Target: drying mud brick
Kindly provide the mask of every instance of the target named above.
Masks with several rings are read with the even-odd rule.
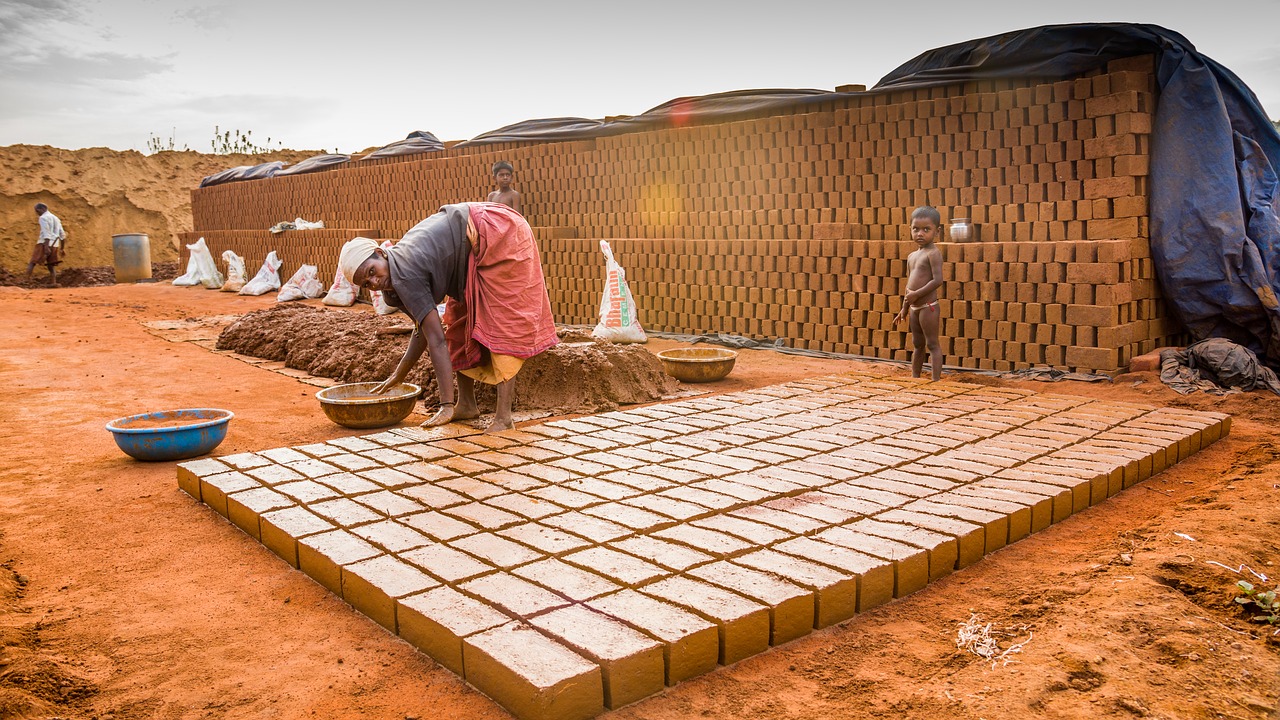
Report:
[[[200,477],[217,474],[231,470],[232,468],[217,460],[210,458],[202,458],[195,460],[179,463],[177,467],[177,474],[179,487],[194,499],[201,500],[200,485]]]
[[[587,607],[575,605],[532,618],[529,623],[599,664],[603,680],[605,705],[612,710],[663,689],[665,680],[665,666],[663,648],[659,643],[637,631]]]
[[[204,503],[221,515],[227,516],[227,496],[233,493],[260,487],[260,483],[252,478],[238,472],[222,472],[209,476],[199,478],[200,497]]]
[[[303,538],[335,529],[331,523],[301,507],[293,507],[263,514],[260,518],[261,541],[267,548],[293,566],[298,568],[298,541]]]
[[[812,591],[814,603],[813,627],[818,629],[832,625],[852,617],[857,612],[857,578],[814,563],[766,549],[735,558],[733,562],[777,576]]]
[[[770,645],[779,645],[807,634],[814,626],[816,599],[812,592],[788,582],[775,575],[727,562],[718,562],[701,566],[690,571],[691,576],[733,591],[762,604],[769,608],[770,630]]]
[[[769,607],[739,595],[702,582],[682,577],[674,577],[643,587],[645,593],[703,616],[718,625],[720,642],[719,663],[728,665],[764,651],[769,645],[771,626]]]
[[[716,668],[719,657],[719,633],[716,625],[697,616],[679,609],[675,606],[630,590],[588,601],[585,605],[623,622],[661,641],[664,655],[666,685],[672,685]]]
[[[463,652],[467,681],[505,707],[522,720],[582,720],[593,717],[605,709],[601,668],[524,624],[512,622],[464,639]]]
[[[396,611],[396,599],[438,586],[438,582],[403,561],[387,555],[383,555],[345,566],[342,573],[342,597],[349,604],[393,633],[397,632]]]
[[[464,595],[449,587],[439,587],[423,593],[404,598],[396,603],[397,632],[402,638],[460,676],[465,676],[463,661],[463,638],[510,623],[508,616],[486,604]]]
[[[521,718],[591,716],[893,601],[1150,477],[1229,433],[1229,416],[964,384],[852,373],[547,423],[489,436],[466,431],[401,428],[310,445],[187,462],[177,468],[178,484],[362,613],[470,681]]]
[[[856,577],[858,582],[857,612],[865,612],[892,599],[895,582],[894,566],[891,562],[862,554],[847,548],[841,548],[805,537],[800,537],[775,545],[776,550],[814,563],[827,565]]]
[[[298,540],[298,551],[299,569],[336,594],[342,596],[342,566],[354,563],[373,557],[380,553],[377,549],[347,531],[340,529]]]
[[[269,488],[258,487],[228,495],[226,499],[228,519],[252,537],[261,539],[260,522],[261,515],[271,511],[292,507],[295,501]]]

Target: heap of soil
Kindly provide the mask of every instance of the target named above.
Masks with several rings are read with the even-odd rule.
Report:
[[[115,284],[115,272],[113,266],[98,266],[94,267],[73,267],[57,270],[58,287],[84,287],[110,285]],[[0,267],[0,286],[13,286],[31,289],[48,287],[47,269],[42,266],[36,269],[32,279],[28,280],[23,272],[13,273]],[[152,263],[152,279],[157,282],[170,281],[178,276],[178,261]]]
[[[14,145],[0,148],[0,195],[0,268],[24,272],[39,229],[33,206],[42,201],[60,218],[68,234],[67,255],[63,268],[107,266],[113,262],[112,234],[143,233],[149,235],[152,258],[158,262],[175,261],[179,257],[178,234],[192,230],[190,191],[198,186],[203,177],[236,166],[280,160],[289,164],[313,155],[313,151],[286,150],[262,155],[218,155],[188,151],[168,151],[147,155],[134,151],[117,151],[105,148],[70,150],[46,146]]]
[[[344,382],[381,381],[392,374],[408,343],[407,320],[403,315],[382,316],[357,310],[332,309],[296,304],[285,304],[249,313],[222,331],[216,348],[284,363],[288,367]],[[619,405],[651,402],[675,391],[679,383],[664,373],[659,360],[641,346],[579,341],[576,335],[573,342],[565,342],[527,361],[516,379],[515,410],[546,411],[555,414],[582,414],[616,409]],[[438,386],[430,363],[424,358],[410,373],[406,381],[422,386],[427,403],[438,401]],[[476,397],[483,411],[491,411],[496,395],[491,387],[479,384]]]

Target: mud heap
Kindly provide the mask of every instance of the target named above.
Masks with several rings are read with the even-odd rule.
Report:
[[[115,284],[115,269],[111,266],[79,267],[64,268],[59,266],[57,272],[58,287],[85,287],[109,285]],[[39,266],[35,269],[32,280],[27,280],[24,271],[10,272],[0,267],[0,286],[14,286],[28,288],[40,288],[47,287],[49,278],[45,266]],[[178,277],[179,264],[175,261],[152,263],[152,280],[159,282],[166,282]]]
[[[226,328],[219,336],[216,348],[285,363],[288,367],[344,382],[378,381],[390,376],[408,344],[408,319],[402,315],[380,316],[367,312],[289,304],[249,313]],[[610,411],[621,405],[652,402],[674,391],[679,383],[664,373],[659,360],[641,346],[593,342],[579,334],[563,335],[561,344],[527,361],[516,380],[515,410],[543,411],[555,414],[574,414]],[[406,379],[424,388],[424,400],[430,405],[438,401],[438,387],[429,361],[424,358]],[[496,395],[491,387],[481,384],[476,395],[482,410],[491,412]]]

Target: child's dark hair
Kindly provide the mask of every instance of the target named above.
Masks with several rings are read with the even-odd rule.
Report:
[[[931,206],[920,206],[915,209],[911,215],[911,220],[922,218],[932,221],[934,225],[941,226],[941,219],[939,211],[935,208]]]
[[[494,163],[492,167],[492,174],[496,175],[500,170],[507,170],[514,173],[514,167],[510,162],[503,160]]]

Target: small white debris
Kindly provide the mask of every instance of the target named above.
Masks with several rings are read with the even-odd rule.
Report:
[[[1010,656],[1020,653],[1034,636],[1028,629],[1027,625],[1012,626],[1004,630],[994,629],[991,623],[983,623],[980,615],[972,614],[968,621],[960,625],[955,643],[958,649],[969,652],[991,662],[993,670],[997,665],[1006,666],[1014,659]],[[1026,640],[1001,648],[1001,638],[1012,639],[1024,632],[1028,634]]]

